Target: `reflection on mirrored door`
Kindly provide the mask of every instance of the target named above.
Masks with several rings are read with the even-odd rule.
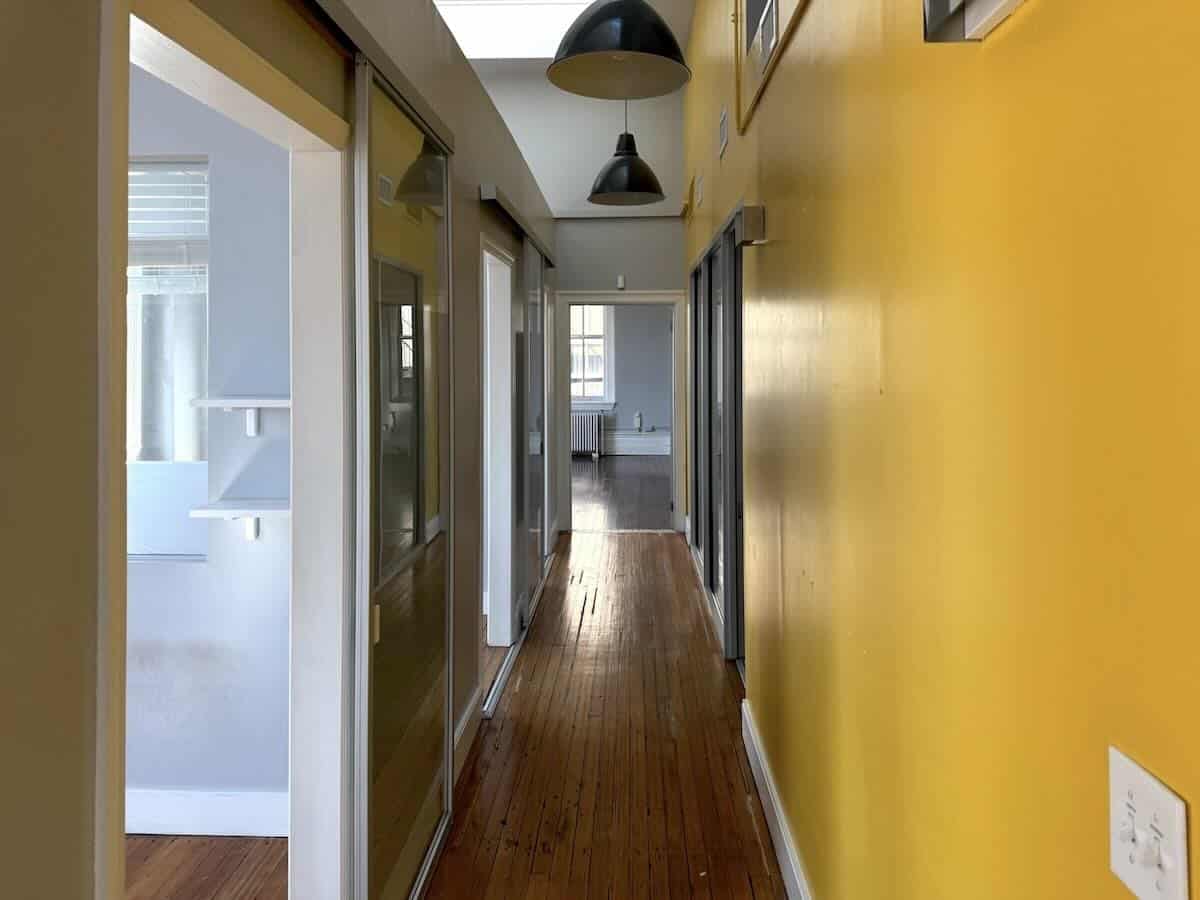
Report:
[[[448,531],[447,468],[448,464],[449,334],[445,201],[447,162],[442,152],[407,116],[365,63],[360,62],[357,111],[359,240],[358,253],[359,390],[369,393],[369,402],[360,403],[359,502],[370,508],[358,543],[366,546],[366,599],[358,602],[358,671],[356,897],[410,898],[449,819]]]
[[[380,554],[379,563],[380,579],[385,581],[402,568],[408,555],[416,549],[421,525],[422,439],[423,374],[421,363],[422,339],[418,332],[421,321],[421,276],[391,261],[377,258],[374,262],[373,283],[375,287],[377,324],[379,381],[377,390],[380,431],[378,498]]]

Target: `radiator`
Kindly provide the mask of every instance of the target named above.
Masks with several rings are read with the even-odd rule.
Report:
[[[571,448],[572,454],[589,454],[596,458],[600,457],[603,447],[603,414],[599,412],[581,412],[571,411]]]

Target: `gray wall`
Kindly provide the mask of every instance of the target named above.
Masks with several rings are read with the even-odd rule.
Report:
[[[128,566],[127,783],[130,789],[287,792],[288,769],[288,656],[290,540],[287,520],[263,520],[261,540],[246,542],[240,522],[209,522],[209,553],[204,562],[130,561]],[[209,317],[209,392],[227,394],[288,394],[290,379],[289,342],[289,158],[286,152],[136,68],[131,71],[131,155],[203,155],[209,158],[211,199]],[[213,410],[209,419],[209,496],[286,497],[289,479],[289,423],[286,411],[265,411],[260,438],[246,438],[241,414]]]
[[[672,346],[671,329],[672,307],[660,305],[615,305],[614,310],[614,340],[615,368],[614,397],[616,404],[610,424],[619,429],[634,428],[634,415],[639,409],[643,414],[643,427],[649,429],[652,425],[659,430],[670,430],[672,425]]]
[[[556,221],[557,271],[558,289],[564,291],[611,291],[617,289],[617,275],[626,275],[626,291],[683,290],[686,286],[684,267],[684,242],[682,221],[676,217],[636,219],[560,219]]]

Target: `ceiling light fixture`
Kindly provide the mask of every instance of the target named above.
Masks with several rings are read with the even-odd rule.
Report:
[[[630,206],[647,205],[664,200],[665,196],[660,183],[650,166],[638,156],[635,139],[628,127],[628,100],[625,104],[625,131],[619,136],[615,154],[605,165],[597,176],[588,199],[592,204],[612,206]]]
[[[645,0],[595,0],[573,23],[560,43],[557,54],[546,72],[549,80],[564,91],[600,99],[643,99],[672,93],[687,83],[691,75],[677,40],[664,20]]]

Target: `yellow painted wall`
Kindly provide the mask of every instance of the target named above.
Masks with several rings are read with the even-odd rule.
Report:
[[[124,542],[124,429],[106,426],[124,420],[124,396],[103,389],[109,372],[124,372],[124,223],[127,215],[128,49],[121,26],[128,16],[124,0],[67,0],[7,6],[0,42],[0,163],[6,175],[0,219],[4,288],[0,311],[0,392],[10,423],[0,440],[0,791],[0,896],[31,900],[117,896],[123,879],[123,730],[109,725],[123,720]]]
[[[686,97],[687,169],[705,175],[705,200],[688,224],[689,262],[738,200],[765,202],[771,245],[745,251],[745,382],[747,661],[750,701],[818,900],[1112,898],[1129,896],[1108,870],[1106,747],[1116,743],[1194,801],[1200,798],[1200,624],[1193,565],[1200,531],[1199,312],[1190,267],[1200,239],[1200,131],[1195,114],[1200,72],[1200,11],[1186,3],[1031,0],[982,46],[925,46],[919,0],[812,0],[744,137],[734,135],[724,161],[715,158],[719,107],[733,102],[731,0],[699,0],[688,59],[697,73]]]

